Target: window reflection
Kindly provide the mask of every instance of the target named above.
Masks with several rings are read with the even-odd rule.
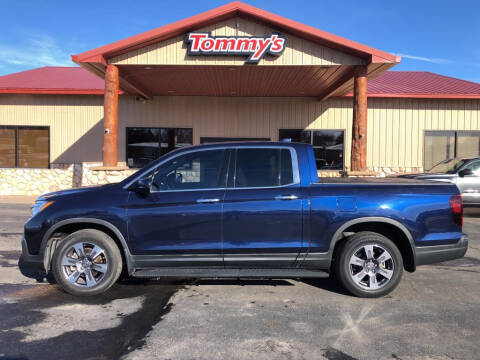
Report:
[[[0,128],[0,167],[39,168],[49,168],[49,127],[43,127],[7,126]]]
[[[15,128],[0,128],[0,167],[15,167]]]
[[[426,131],[424,141],[424,168],[426,171],[430,171],[439,166],[446,163],[446,160],[457,159],[466,159],[480,156],[480,132],[476,131]]]
[[[18,156],[18,167],[25,168],[48,168],[49,162],[49,142],[48,129],[24,129],[20,128],[18,131],[18,144],[17,148]]]
[[[127,166],[135,168],[139,168],[144,166],[150,162],[171,151],[178,148],[193,145],[193,130],[190,128],[150,128],[136,127],[134,128],[127,128]]]
[[[315,130],[293,129],[279,129],[279,140],[289,139],[293,142],[305,143],[312,144],[315,156],[317,168],[319,170],[343,170],[344,166],[344,130]]]
[[[322,130],[313,132],[313,145],[318,170],[326,169],[331,170],[343,170],[344,137],[344,132],[335,130]]]

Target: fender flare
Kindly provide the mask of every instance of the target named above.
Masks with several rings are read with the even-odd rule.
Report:
[[[409,230],[403,224],[396,220],[390,218],[384,217],[360,217],[348,221],[342,224],[335,232],[329,247],[329,255],[331,260],[333,256],[333,251],[337,242],[343,238],[343,232],[350,226],[363,223],[380,222],[395,226],[404,233],[407,238],[409,242],[413,257],[413,264],[414,270],[416,265],[416,249],[414,241],[412,236]]]
[[[65,225],[76,224],[76,223],[101,225],[106,227],[114,233],[119,240],[121,244],[124,255],[125,256],[128,273],[130,275],[135,271],[135,265],[131,254],[126,241],[123,235],[116,226],[107,221],[95,218],[85,218],[71,218],[59,221],[52,226],[44,235],[42,239],[41,246],[41,253],[43,257],[44,268],[48,271],[50,267],[50,261],[52,256],[50,247],[49,240],[54,232],[61,227]]]

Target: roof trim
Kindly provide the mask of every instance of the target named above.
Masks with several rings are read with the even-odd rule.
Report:
[[[401,57],[352,41],[272,13],[263,10],[238,1],[235,1],[205,12],[119,41],[76,55],[72,55],[72,60],[77,63],[92,62],[106,64],[108,58],[132,51],[182,34],[195,29],[238,15],[243,15],[253,18],[282,29],[292,34],[350,54],[364,58],[371,62],[386,63],[400,63]]]
[[[37,89],[15,88],[0,88],[0,94],[15,94],[58,95],[104,95],[104,91],[95,89],[89,90],[53,89]],[[480,99],[480,94],[476,95],[472,94],[397,94],[393,93],[377,94],[373,93],[366,96],[369,98],[402,98],[409,99],[407,98],[416,99]],[[352,98],[353,94],[345,94],[347,95],[336,96],[332,96],[332,98]],[[121,96],[126,92],[120,91]]]
[[[60,94],[83,95],[104,95],[104,90],[92,89],[81,89],[83,90],[75,89],[56,89],[26,88],[0,88],[0,94]]]
[[[480,99],[480,94],[420,94],[410,93],[412,94],[406,93],[370,93],[366,96],[369,98],[404,98],[427,99]],[[353,94],[347,94],[339,97],[353,98]]]

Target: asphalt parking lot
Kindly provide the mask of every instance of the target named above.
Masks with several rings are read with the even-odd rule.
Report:
[[[295,280],[262,281],[258,280],[190,280],[122,281],[105,294],[94,298],[75,298],[63,292],[55,285],[24,266],[19,269],[20,243],[23,224],[29,214],[29,204],[0,204],[0,359],[236,359],[325,359],[332,360],[373,359],[479,359],[480,352],[480,212],[470,212],[470,217],[466,218],[464,231],[470,236],[470,247],[465,258],[436,265],[422,267],[414,274],[406,273],[399,287],[389,296],[379,299],[361,299],[350,296],[329,279],[299,281]]]

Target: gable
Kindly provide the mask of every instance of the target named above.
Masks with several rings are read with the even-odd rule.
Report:
[[[315,65],[324,66],[347,65],[365,65],[365,60],[293,35],[281,32],[274,28],[267,25],[239,16],[195,30],[197,32],[210,32],[212,36],[258,36],[262,37],[272,33],[280,33],[287,38],[285,51],[279,56],[266,55],[257,65]],[[108,63],[120,65],[244,65],[247,56],[240,56],[221,55],[215,56],[197,56],[187,54],[187,47],[184,34],[143,48],[110,58]]]

